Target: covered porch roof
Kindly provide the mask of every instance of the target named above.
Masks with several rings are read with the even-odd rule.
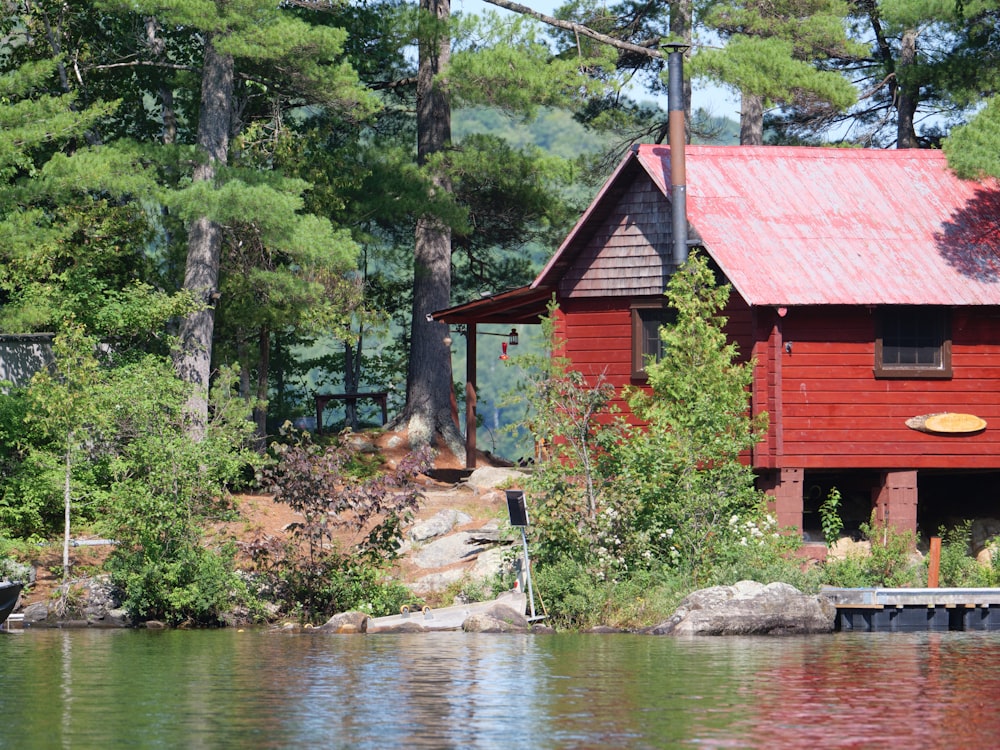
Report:
[[[543,287],[524,286],[431,313],[432,319],[439,322],[463,324],[537,324],[547,313],[547,305],[555,289]]]

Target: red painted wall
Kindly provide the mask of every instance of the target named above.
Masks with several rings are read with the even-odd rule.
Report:
[[[952,316],[952,378],[948,380],[889,380],[874,378],[874,312],[862,308],[791,308],[783,318],[771,309],[751,310],[737,297],[724,312],[729,318],[729,332],[743,355],[757,358],[752,389],[754,411],[767,410],[771,421],[767,438],[754,451],[753,464],[759,468],[848,469],[1000,468],[1000,311],[954,310]],[[591,378],[602,372],[618,389],[631,383],[630,299],[622,298],[562,299],[559,335],[567,341],[565,353],[579,371]],[[909,417],[943,411],[974,413],[990,424],[981,434],[962,437],[931,435],[912,430],[904,423]],[[619,400],[617,406],[627,412],[627,405]]]
[[[567,344],[563,355],[571,360],[573,369],[578,370],[590,381],[602,374],[614,385],[619,394],[625,386],[631,384],[631,316],[628,299],[620,298],[583,298],[560,301],[560,318],[557,327],[557,336]],[[627,404],[619,397],[613,405],[624,413],[628,412]]]
[[[874,311],[851,308],[791,308],[779,325],[781,340],[792,345],[792,352],[779,351],[757,383],[780,369],[781,442],[776,445],[777,466],[816,468],[951,469],[1000,467],[1000,341],[995,310],[957,309],[952,312],[952,378],[947,380],[877,379],[873,376],[875,321]],[[906,427],[907,418],[937,412],[964,412],[978,415],[993,426],[980,434],[967,436],[929,435]]]

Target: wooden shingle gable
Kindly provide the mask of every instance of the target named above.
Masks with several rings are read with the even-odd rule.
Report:
[[[575,241],[581,244],[559,281],[560,296],[568,297],[623,297],[657,295],[663,293],[668,276],[673,270],[670,202],[647,175],[641,173],[604,214],[584,231],[577,234]]]

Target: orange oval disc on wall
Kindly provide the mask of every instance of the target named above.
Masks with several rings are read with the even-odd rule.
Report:
[[[970,434],[980,432],[985,429],[987,425],[986,421],[976,415],[960,413],[945,412],[912,417],[906,421],[907,426],[918,431],[936,434],[955,435]]]

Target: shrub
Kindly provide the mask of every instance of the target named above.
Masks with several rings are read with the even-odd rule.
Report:
[[[861,531],[870,544],[870,555],[852,554],[841,560],[829,560],[823,565],[821,575],[824,584],[841,587],[907,587],[923,585],[926,581],[925,575],[913,558],[915,546],[915,535],[911,532],[901,532],[878,521],[873,513],[870,522],[861,524]]]
[[[570,560],[562,560],[554,563],[535,567],[533,571],[534,588],[548,618],[547,623],[559,628],[584,629],[600,625],[630,629],[646,627],[657,624],[672,612],[690,589],[690,580],[679,576],[665,567],[655,567],[635,571],[627,577],[616,581],[600,580],[583,564]]]
[[[942,539],[939,572],[939,585],[945,587],[971,587],[987,585],[984,581],[988,579],[987,571],[970,555],[971,521],[967,520],[949,529],[940,526],[939,535]]]
[[[220,371],[211,397],[210,418],[204,439],[196,442],[187,435],[185,409],[187,387],[176,379],[168,361],[147,358],[122,368],[113,380],[116,389],[104,392],[106,413],[113,420],[115,441],[105,466],[110,489],[102,529],[118,542],[107,563],[113,582],[125,592],[124,607],[137,619],[160,619],[175,623],[218,624],[226,611],[254,604],[234,566],[235,547],[228,545],[206,549],[203,530],[208,519],[229,507],[225,489],[260,458],[251,450],[253,426],[248,419],[250,406],[232,396],[234,372]]]
[[[303,522],[294,528],[290,539],[261,538],[242,546],[259,586],[288,611],[296,611],[307,621],[349,609],[360,609],[371,614],[387,614],[413,598],[406,590],[385,578],[385,566],[397,556],[402,524],[412,516],[419,494],[411,480],[429,465],[429,452],[423,451],[409,455],[390,471],[361,478],[350,476],[348,470],[355,460],[355,453],[347,444],[335,443],[324,447],[313,443],[308,433],[286,431],[287,441],[273,444],[271,460],[261,471],[262,486],[274,495],[275,501],[285,503],[303,515]]]
[[[725,318],[719,315],[729,297],[730,287],[717,284],[712,271],[703,255],[695,254],[670,279],[666,294],[669,305],[676,311],[675,323],[661,327],[662,358],[646,364],[649,392],[633,391],[629,403],[634,413],[648,424],[645,429],[636,431],[617,449],[617,479],[624,492],[633,495],[637,521],[652,545],[661,542],[659,558],[694,579],[711,580],[714,566],[740,551],[731,548],[746,535],[733,533],[727,522],[733,517],[763,523],[764,500],[751,469],[740,462],[741,453],[752,448],[766,429],[767,414],[748,415],[747,389],[752,377],[753,362],[739,363],[737,347],[726,339]]]
[[[844,525],[839,513],[842,498],[838,488],[832,487],[819,509],[822,530],[826,544],[832,547],[839,539]]]

